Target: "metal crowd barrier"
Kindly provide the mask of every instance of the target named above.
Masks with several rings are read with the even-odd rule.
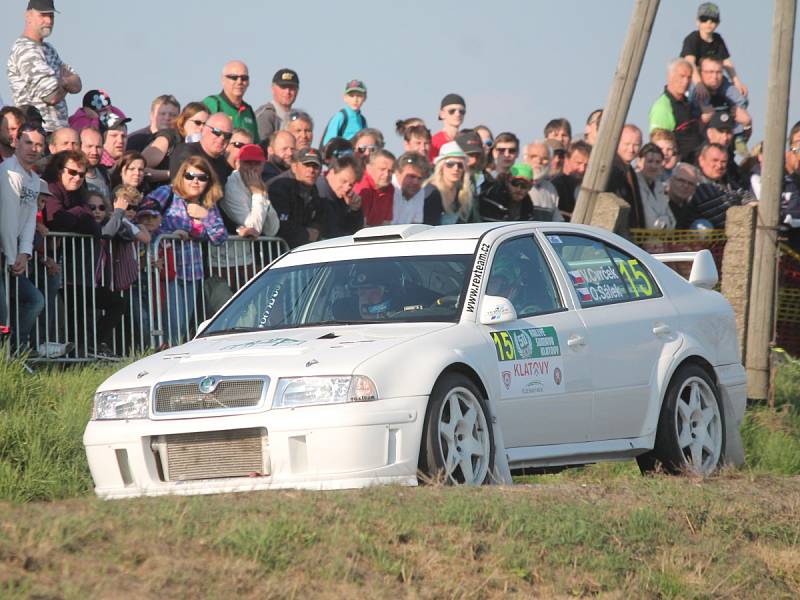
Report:
[[[29,262],[26,277],[41,294],[45,302],[32,330],[28,346],[22,348],[18,324],[24,308],[20,303],[20,277],[12,275],[6,265],[2,265],[0,297],[0,340],[8,336],[11,350],[21,352],[30,351],[30,361],[82,362],[104,358],[125,357],[152,349],[158,349],[191,339],[199,324],[220,308],[221,304],[258,272],[288,250],[286,241],[273,237],[243,238],[234,236],[218,247],[204,241],[184,240],[173,234],[157,236],[150,244],[127,242],[102,243],[88,235],[50,232]],[[98,329],[111,319],[110,313],[122,311],[122,315],[106,347],[100,342]],[[102,255],[107,267],[96,272],[98,260]],[[120,276],[125,271],[125,288],[120,290]],[[10,335],[3,336],[4,326],[10,326]],[[116,266],[124,258],[128,269]]]

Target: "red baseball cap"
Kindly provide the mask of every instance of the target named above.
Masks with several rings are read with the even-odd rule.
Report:
[[[240,162],[244,161],[265,162],[266,160],[263,150],[259,145],[253,144],[247,144],[241,148],[239,156]]]

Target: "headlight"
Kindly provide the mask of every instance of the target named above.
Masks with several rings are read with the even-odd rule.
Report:
[[[120,419],[143,419],[148,417],[148,396],[149,388],[130,389],[101,392],[95,393],[93,419],[99,420]]]
[[[305,377],[279,379],[275,399],[273,403],[273,408],[285,408],[308,405],[347,403],[377,400],[378,396],[375,384],[367,377],[359,375],[353,376]]]

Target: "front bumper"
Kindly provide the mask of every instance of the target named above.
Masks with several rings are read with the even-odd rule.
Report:
[[[89,421],[83,439],[97,495],[104,498],[119,498],[176,494],[186,495],[289,488],[318,490],[352,488],[391,483],[415,486],[420,443],[428,396],[416,396],[370,402],[263,411],[253,414],[167,420]],[[162,452],[157,451],[155,442],[166,436],[252,429],[263,428],[266,467],[263,473],[253,473],[248,476],[165,481]]]

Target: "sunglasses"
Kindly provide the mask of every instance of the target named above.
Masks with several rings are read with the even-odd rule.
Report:
[[[531,183],[524,179],[512,179],[509,184],[513,187],[523,189],[527,189],[531,187]]]
[[[227,132],[216,127],[212,127],[205,125],[210,130],[213,135],[217,137],[222,137],[226,141],[230,141],[232,136],[232,132]]]
[[[246,142],[234,141],[229,144],[238,149],[239,149],[248,144]]]
[[[719,19],[711,17],[705,16],[701,17],[699,17],[698,21],[705,23],[711,21],[709,22],[719,23]]]
[[[517,148],[509,147],[495,147],[494,149],[500,154],[515,154],[519,153]]]
[[[460,169],[464,169],[465,167],[464,163],[460,161],[459,161],[448,160],[444,162],[445,167],[446,167],[450,169],[456,168]]]
[[[363,145],[365,146],[360,146],[356,147],[356,151],[362,154],[363,154],[369,151],[369,152],[373,152],[378,149],[378,145]]]
[[[138,202],[134,204],[130,203],[127,206],[126,210],[130,211],[134,210],[135,211],[139,206]]]
[[[201,127],[205,125],[205,121],[198,120],[194,119],[191,119],[187,122],[190,122],[197,126],[197,127]]]
[[[107,210],[106,209],[105,205],[101,204],[88,204],[88,207],[93,211],[97,211],[104,212]]]
[[[456,113],[463,115],[466,113],[466,110],[462,108],[451,108],[447,110],[448,114],[452,115]]]
[[[72,177],[75,177],[84,178],[86,174],[86,171],[80,171],[73,169],[64,167],[64,171],[67,173]]]
[[[490,148],[493,146],[493,140],[489,139],[485,139],[483,143],[484,145]]]
[[[201,172],[197,173],[194,173],[187,171],[184,174],[184,180],[189,181],[196,180],[200,182],[209,182],[209,175]]]
[[[245,74],[226,74],[225,77],[230,80],[233,81],[240,80],[243,82],[249,82],[250,78],[250,76]]]

